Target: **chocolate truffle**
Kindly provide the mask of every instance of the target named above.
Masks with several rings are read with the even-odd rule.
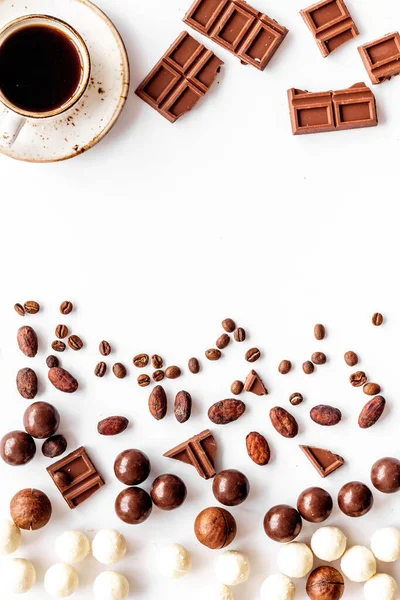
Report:
[[[383,493],[394,493],[400,490],[400,462],[398,459],[390,457],[384,457],[375,462],[371,471],[371,477],[372,483],[376,489]]]
[[[51,502],[45,493],[39,490],[28,488],[20,491],[11,499],[10,506],[10,514],[15,524],[20,528],[26,530],[36,530],[45,526],[51,518],[52,510]]]
[[[199,542],[211,549],[220,549],[229,545],[235,538],[237,529],[234,517],[225,509],[217,507],[209,507],[202,511],[197,517],[195,521],[194,530],[196,536]]]
[[[340,572],[336,569],[330,566],[321,566],[312,571],[308,578],[306,586],[306,592],[311,600],[340,600],[344,593],[344,579]]]
[[[24,414],[23,421],[25,429],[33,438],[45,439],[55,434],[59,426],[60,420],[59,414],[56,408],[47,402],[38,401],[30,405],[26,410]]]
[[[153,503],[159,508],[166,511],[173,510],[182,505],[186,498],[187,492],[185,483],[177,476],[173,474],[163,474],[156,478],[154,481],[150,492]]]
[[[325,521],[330,516],[333,507],[333,503],[331,495],[323,489],[319,487],[310,487],[303,491],[300,495],[297,502],[297,508],[301,516],[307,521],[314,523],[319,523]]]
[[[247,477],[239,471],[234,469],[229,469],[220,472],[215,476],[212,487],[215,498],[222,504],[229,506],[236,506],[242,503],[248,496],[250,487]]]
[[[371,490],[364,484],[357,481],[353,481],[344,485],[339,492],[338,497],[338,502],[340,510],[348,516],[351,517],[360,517],[368,513],[373,504],[373,496]]]
[[[130,487],[120,492],[115,501],[115,510],[118,517],[127,524],[139,524],[145,521],[149,517],[152,510],[152,500],[148,493],[144,490],[138,487]]]
[[[54,458],[61,455],[66,451],[67,447],[67,441],[63,435],[59,434],[53,436],[49,438],[43,443],[42,447],[42,451],[43,455],[49,458]]]
[[[17,466],[26,464],[33,458],[36,452],[36,448],[34,440],[28,433],[21,431],[12,431],[3,436],[0,445],[1,458],[7,463],[12,466]]]
[[[282,504],[272,507],[266,514],[264,518],[264,529],[266,534],[275,541],[285,543],[292,541],[298,536],[302,528],[302,521],[299,512],[291,506]]]
[[[116,458],[114,464],[114,472],[118,480],[125,484],[130,486],[139,484],[146,480],[150,473],[150,462],[147,456],[139,450],[135,449],[127,449],[120,453]]]

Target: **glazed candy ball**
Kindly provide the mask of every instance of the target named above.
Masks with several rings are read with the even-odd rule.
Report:
[[[124,558],[127,548],[127,543],[125,538],[122,534],[115,530],[109,529],[103,529],[98,532],[92,542],[92,552],[95,559],[106,565],[115,564]]]
[[[366,600],[396,600],[398,597],[398,584],[394,578],[386,574],[376,574],[364,584],[364,596]]]
[[[46,573],[44,579],[44,588],[49,595],[55,598],[63,598],[72,595],[78,587],[79,583],[78,574],[72,566],[62,563],[58,563],[49,568]]]
[[[340,558],[345,552],[347,543],[347,539],[343,532],[339,528],[331,526],[319,528],[314,534],[311,539],[311,546],[312,550],[317,557],[323,561],[332,562]]]
[[[171,579],[178,579],[186,575],[191,570],[191,556],[188,550],[180,544],[171,544],[161,548],[158,552],[157,560],[158,570],[162,575]]]
[[[364,582],[371,578],[376,572],[376,561],[374,556],[368,548],[358,545],[356,545],[347,550],[343,556],[341,562],[341,569],[348,579],[354,582]]]
[[[86,535],[80,531],[73,530],[65,532],[58,537],[56,541],[56,552],[59,558],[64,562],[68,564],[74,564],[80,562],[86,558],[90,551],[90,543]]]
[[[247,581],[250,573],[250,565],[247,556],[240,552],[231,550],[225,552],[218,557],[215,564],[215,570],[216,576],[219,582],[229,586],[235,586]]]
[[[313,567],[313,555],[310,549],[306,544],[298,542],[292,542],[282,547],[277,556],[277,560],[278,566],[281,572],[289,577],[298,578],[306,577]]]
[[[285,575],[281,574],[275,574],[266,578],[263,583],[260,590],[260,596],[261,600],[294,600],[296,592],[295,584]]]
[[[12,553],[16,551],[19,547],[21,543],[21,533],[19,527],[12,522],[11,520],[7,519],[2,519],[0,522],[0,555],[7,555]]]
[[[386,527],[378,530],[371,536],[371,549],[376,558],[384,562],[393,562],[400,559],[400,530],[393,527]]]
[[[10,593],[17,594],[23,594],[29,591],[34,586],[36,579],[36,572],[32,563],[26,559],[16,558],[8,562],[2,569],[2,584]]]
[[[93,590],[94,596],[96,600],[125,600],[129,593],[129,583],[125,576],[119,573],[112,571],[105,571],[98,575],[94,581]]]

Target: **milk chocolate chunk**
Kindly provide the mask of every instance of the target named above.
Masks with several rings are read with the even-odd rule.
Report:
[[[346,42],[357,36],[359,32],[343,0],[323,0],[305,9],[300,11],[301,16],[311,31],[323,57],[327,57],[332,52]]]
[[[392,78],[390,77],[397,76],[400,72],[400,34],[397,32],[388,34],[381,38],[372,42],[363,45],[358,48],[361,57],[365,67],[373,84],[379,84]]]
[[[138,96],[172,123],[184,114],[193,109],[198,102],[208,91],[215,79],[223,63],[216,55],[186,32],[182,32],[172,45],[157,63],[148,76],[144,79],[135,92]]]
[[[246,379],[244,385],[244,390],[247,392],[251,392],[259,396],[268,394],[268,391],[263,382],[261,378],[255,370],[251,370]]]
[[[214,459],[216,454],[217,448],[215,440],[210,430],[205,430],[165,453],[164,456],[170,458],[189,464],[195,467],[200,476],[207,480],[215,476]]]
[[[300,445],[301,449],[310,461],[321,477],[325,478],[344,464],[344,459],[340,456],[328,450],[311,446]]]
[[[184,18],[184,22],[223,47],[239,58],[242,64],[250,64],[263,71],[270,61],[288,33],[287,29],[266,15],[253,8],[242,0],[195,0]]]

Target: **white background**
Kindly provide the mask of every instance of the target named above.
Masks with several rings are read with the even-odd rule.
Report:
[[[15,390],[16,370],[29,365],[37,370],[41,382],[39,399],[55,403],[62,416],[60,431],[67,436],[70,450],[84,443],[108,485],[75,511],[69,511],[44,469],[49,463],[39,452],[29,465],[16,469],[1,463],[0,512],[6,517],[11,496],[22,487],[35,486],[49,494],[55,511],[51,523],[41,531],[23,534],[23,544],[17,555],[33,559],[38,571],[38,583],[29,598],[43,600],[43,572],[55,561],[54,540],[65,529],[78,528],[92,532],[103,527],[119,528],[128,538],[129,554],[116,569],[129,576],[132,598],[143,600],[203,598],[205,584],[214,582],[213,563],[218,553],[201,546],[193,535],[193,522],[200,509],[215,504],[210,483],[202,481],[191,467],[162,457],[163,452],[209,425],[206,413],[209,404],[228,396],[231,380],[245,377],[249,367],[242,357],[247,348],[257,344],[264,354],[257,366],[272,394],[265,398],[246,395],[247,412],[237,424],[212,428],[218,442],[217,468],[241,468],[251,480],[251,495],[242,506],[232,509],[239,531],[231,548],[247,552],[253,569],[248,583],[235,589],[235,600],[255,600],[264,577],[276,571],[277,546],[262,531],[263,515],[275,503],[295,504],[299,493],[308,486],[321,485],[335,496],[343,483],[358,479],[368,483],[371,464],[382,455],[398,456],[398,332],[400,328],[398,270],[399,78],[375,88],[379,114],[379,128],[292,138],[286,99],[286,88],[339,89],[368,78],[356,49],[358,45],[400,28],[400,6],[393,0],[349,0],[348,6],[362,34],[324,60],[298,12],[307,2],[258,0],[256,6],[289,28],[291,32],[264,73],[245,66],[223,49],[204,40],[225,62],[225,68],[209,95],[192,113],[171,125],[132,93],[120,121],[106,140],[88,153],[65,163],[37,166],[0,159],[2,213],[0,224],[1,287],[0,306],[1,433],[20,427],[26,403]],[[182,0],[101,1],[99,5],[107,11],[124,36],[131,59],[133,91],[184,26],[181,20],[190,3]],[[183,508],[168,514],[155,509],[144,525],[127,527],[113,513],[114,499],[123,486],[114,479],[112,465],[117,452],[129,447],[141,448],[152,458],[152,474],[143,486],[148,490],[155,475],[173,471],[184,479],[190,492]],[[138,388],[131,357],[138,352],[160,353],[168,362],[186,366],[187,359],[213,345],[220,332],[220,320],[230,315],[249,331],[249,341],[228,347],[221,362],[204,364],[201,374],[166,383],[170,410],[165,421],[155,422],[147,412],[148,390]],[[85,350],[62,354],[62,364],[80,378],[81,390],[72,396],[61,395],[47,383],[45,361],[57,322],[62,321],[85,339]],[[366,397],[348,384],[349,368],[343,363],[343,352],[351,348],[359,353],[368,376],[382,384],[389,405],[383,419],[370,431],[359,431],[356,419]],[[328,523],[343,526],[350,543],[368,544],[371,533],[380,526],[398,525],[398,498],[375,493],[375,508],[363,519],[351,520],[335,509]],[[193,553],[193,571],[186,579],[170,584],[157,575],[155,555],[158,544],[181,542]],[[288,407],[288,395],[295,390],[305,393],[305,404],[293,409],[302,431],[294,441],[280,438],[269,423],[268,410],[276,404]],[[347,465],[323,481],[298,449],[298,443],[325,446],[343,455]],[[129,365],[129,377],[119,382],[111,373],[102,380],[94,378],[98,341],[108,338],[115,350],[108,363],[118,359]],[[244,443],[245,435],[256,428],[268,437],[274,455],[269,466],[260,469],[248,459]],[[322,402],[340,407],[344,422],[328,431],[309,421],[309,408]],[[16,329],[25,322],[35,326],[41,340],[37,358],[28,360],[16,349]],[[99,418],[118,413],[128,416],[132,426],[117,439],[100,438],[95,430]],[[172,415],[173,396],[180,388],[192,392],[195,407],[192,419],[183,426]],[[102,568],[92,559],[78,566],[81,583],[76,600],[90,598],[93,579]],[[309,378],[302,373],[300,364],[319,348],[327,353],[330,362]],[[12,310],[14,301],[40,300],[43,312],[24,321]],[[326,323],[329,337],[320,344],[313,339],[313,325],[318,321]],[[281,358],[290,358],[296,366],[291,374],[282,378],[276,371]],[[77,310],[60,320],[58,304],[71,298]],[[388,317],[383,328],[373,328],[369,320],[376,309]],[[361,598],[361,586],[347,584],[346,598]],[[316,526],[305,525],[299,540],[308,541]],[[305,600],[304,580],[297,583],[299,600]],[[398,567],[379,566],[380,570],[400,575]]]

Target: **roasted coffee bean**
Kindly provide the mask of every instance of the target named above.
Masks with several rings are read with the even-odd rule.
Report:
[[[60,339],[65,339],[63,338],[67,337],[69,331],[67,326],[62,324],[58,324],[56,327],[55,332],[56,337]]]
[[[60,340],[54,340],[51,345],[52,349],[55,351],[60,352],[64,352],[66,348],[66,346],[64,342]]]
[[[342,415],[340,410],[334,407],[327,405],[319,405],[312,408],[310,412],[310,416],[313,421],[318,424],[324,426],[332,426],[336,425],[341,421]]]
[[[208,411],[208,416],[211,421],[215,424],[222,425],[228,424],[236,420],[242,416],[245,411],[246,407],[242,401],[235,399],[227,399],[222,401],[217,402],[210,407]]]
[[[40,304],[35,301],[26,301],[24,304],[24,308],[26,313],[31,314],[36,314],[38,313],[40,309]]]
[[[181,369],[177,366],[173,365],[168,367],[167,368],[165,371],[165,376],[169,379],[174,379],[178,378],[181,374]]]
[[[107,366],[105,362],[101,361],[99,362],[98,362],[95,368],[94,373],[96,376],[101,378],[102,377],[105,375],[107,368]]]
[[[67,448],[67,442],[64,436],[60,434],[56,434],[45,441],[42,446],[42,452],[45,457],[50,458],[54,458],[59,456],[65,452]]]
[[[73,309],[73,305],[72,302],[68,301],[63,301],[60,306],[60,312],[65,315],[70,314]]]
[[[285,374],[289,373],[292,367],[292,364],[290,360],[285,360],[282,360],[279,365],[278,368],[279,373],[284,374]]]
[[[367,382],[367,378],[365,372],[361,371],[358,371],[350,375],[349,379],[350,383],[353,387],[359,387],[364,386]]]
[[[133,359],[133,363],[135,367],[142,368],[146,367],[148,365],[149,361],[149,355],[144,353],[143,353],[136,355]]]
[[[75,392],[79,388],[79,384],[75,377],[63,368],[59,367],[54,367],[49,369],[48,376],[51,383],[59,390],[66,393],[71,393]]]
[[[363,390],[366,395],[375,396],[379,394],[381,390],[381,389],[380,385],[375,383],[370,382],[366,384],[365,384],[363,388]]]
[[[33,328],[28,326],[24,326],[19,328],[17,334],[17,342],[20,350],[28,357],[35,357],[37,353],[38,349],[38,340],[37,335]]]
[[[186,391],[183,390],[178,392],[175,398],[174,409],[174,413],[176,418],[179,423],[183,423],[187,421],[191,416],[192,404],[192,399],[190,394]]]
[[[154,381],[158,382],[162,380],[163,380],[165,375],[163,370],[159,369],[155,371],[154,372],[152,376],[152,377]]]
[[[227,318],[222,321],[222,326],[225,331],[229,333],[235,332],[234,331],[236,327],[235,323],[231,318]]]
[[[256,464],[262,466],[268,464],[270,457],[270,451],[268,443],[264,436],[257,432],[252,432],[247,435],[246,440],[246,446],[248,454],[252,461]]]
[[[315,368],[312,362],[310,361],[305,361],[302,366],[303,370],[305,374],[311,374],[314,372],[314,368]]]
[[[320,324],[316,324],[314,328],[314,335],[317,340],[322,340],[324,339],[326,335],[326,331],[324,325]]]
[[[139,386],[142,387],[147,387],[151,382],[150,376],[146,374],[142,374],[138,376],[137,381]]]
[[[117,378],[121,379],[125,378],[125,377],[127,373],[126,368],[122,363],[118,362],[114,364],[112,368],[114,374]]]
[[[384,321],[383,315],[380,313],[374,313],[372,317],[372,324],[375,326],[381,326],[383,323],[383,319]]]
[[[122,416],[110,416],[100,421],[97,426],[98,434],[106,436],[113,436],[118,435],[127,429],[129,421],[126,417]]]
[[[251,348],[246,352],[245,357],[246,361],[250,362],[251,363],[255,362],[260,358],[261,354],[260,350],[257,348]]]
[[[14,305],[14,309],[20,317],[21,316],[25,316],[25,310],[23,306],[21,304],[17,303]]]
[[[110,343],[104,340],[100,342],[99,347],[99,351],[102,356],[108,356],[111,352],[111,348]]]
[[[58,367],[59,365],[59,360],[56,356],[52,355],[49,355],[46,359],[46,364],[48,368]]]
[[[211,361],[215,361],[220,359],[222,354],[220,350],[215,348],[213,348],[205,351],[205,355],[207,359]]]
[[[163,360],[161,356],[157,354],[153,354],[155,355],[152,355],[151,360],[153,368],[157,370],[162,369],[163,365]]]
[[[366,429],[372,426],[379,420],[383,413],[385,408],[386,403],[385,399],[381,396],[377,396],[370,400],[363,408],[359,416],[358,423],[360,428]]]
[[[79,350],[83,347],[83,343],[80,337],[74,334],[68,337],[68,344],[71,349],[75,351]]]
[[[303,395],[300,393],[296,392],[292,394],[291,394],[289,398],[290,403],[294,406],[296,406],[302,403],[303,401]]]
[[[314,352],[311,357],[312,363],[316,364],[317,365],[322,365],[326,363],[327,358],[325,354],[321,352]]]
[[[227,333],[223,333],[217,340],[216,343],[216,347],[219,349],[223,349],[227,347],[230,342],[230,337]]]
[[[347,365],[352,367],[358,364],[358,357],[356,353],[352,351],[347,351],[344,356],[344,359]]]
[[[23,368],[18,371],[16,380],[17,386],[18,391],[23,398],[28,399],[32,399],[36,396],[38,389],[38,381],[37,376],[34,370],[30,368]]]
[[[150,413],[156,420],[162,420],[166,416],[167,410],[167,397],[164,389],[161,385],[157,385],[150,394],[148,401],[148,405]]]
[[[246,333],[244,329],[240,327],[239,327],[235,329],[234,334],[234,338],[236,342],[244,342],[246,338]]]
[[[200,365],[198,359],[194,357],[193,357],[189,359],[188,363],[188,367],[191,373],[195,374],[199,373],[200,369]]]
[[[231,392],[235,395],[239,395],[242,392],[244,387],[244,383],[243,382],[239,380],[235,380],[232,384],[230,390],[231,388]]]
[[[296,420],[288,411],[281,407],[278,406],[271,409],[269,414],[271,422],[274,427],[278,433],[284,437],[289,438],[294,438],[298,433],[298,425]]]

